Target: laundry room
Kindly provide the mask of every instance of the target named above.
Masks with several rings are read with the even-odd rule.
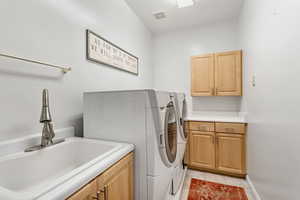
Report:
[[[296,129],[299,123],[300,109],[296,106],[299,101],[300,47],[300,3],[293,0],[151,0],[59,0],[34,1],[2,0],[0,8],[0,112],[0,200],[298,200],[300,160],[298,154],[300,150],[300,137]],[[275,95],[274,91],[280,91],[279,95]]]

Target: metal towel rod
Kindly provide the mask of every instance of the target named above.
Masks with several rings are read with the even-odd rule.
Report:
[[[32,63],[38,64],[50,67],[56,68],[62,70],[63,73],[66,73],[72,70],[71,69],[70,67],[63,67],[56,65],[46,63],[38,61],[28,59],[14,56],[5,54],[1,54],[0,52],[0,56],[13,59],[19,60]]]

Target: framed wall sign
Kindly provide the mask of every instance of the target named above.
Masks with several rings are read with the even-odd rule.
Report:
[[[114,44],[105,39],[93,32],[89,30],[86,31],[87,49],[86,47],[87,55],[87,59],[91,61],[99,63],[108,65],[121,70],[129,72],[133,74],[138,75],[138,66],[139,62],[138,57],[135,56],[126,51]]]

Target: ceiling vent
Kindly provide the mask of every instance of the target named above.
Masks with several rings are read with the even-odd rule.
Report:
[[[166,16],[165,12],[155,12],[157,13],[153,13],[154,17],[158,20],[166,18]]]

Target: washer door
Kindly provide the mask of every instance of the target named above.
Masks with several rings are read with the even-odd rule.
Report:
[[[177,128],[176,113],[175,108],[173,102],[169,102],[167,106],[165,118],[165,128],[164,132],[165,146],[167,157],[169,162],[172,163],[176,160],[177,152],[177,137],[178,133],[177,132]]]
[[[180,123],[181,126],[183,131],[183,135],[186,140],[188,135],[188,133],[186,129],[185,123],[184,116],[186,112],[186,102],[185,98],[184,98],[181,103],[182,103],[181,108]]]

